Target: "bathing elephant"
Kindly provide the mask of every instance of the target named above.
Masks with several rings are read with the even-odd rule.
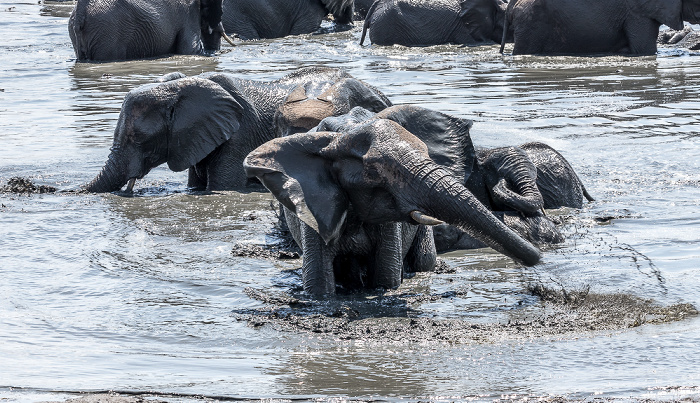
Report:
[[[693,30],[691,26],[687,25],[683,30],[667,30],[660,32],[656,43],[662,47],[691,50],[700,50],[700,31]]]
[[[544,209],[554,209],[562,207],[582,208],[584,198],[589,201],[593,200],[571,165],[559,152],[544,143],[533,142],[514,147],[501,147],[492,149],[480,148],[476,150],[477,159],[465,185],[474,195],[510,227],[526,239],[538,245],[562,243],[564,239],[554,223],[544,215]],[[445,225],[440,225],[433,228],[437,252],[484,247],[484,245],[460,229]]]
[[[434,269],[436,252],[430,227],[443,221],[462,228],[484,243],[526,265],[535,265],[540,259],[540,251],[503,224],[457,179],[465,168],[463,150],[472,148],[468,133],[472,122],[422,108],[404,105],[392,107],[376,114],[360,108],[354,108],[350,114],[325,119],[312,131],[274,139],[251,152],[243,164],[248,175],[259,179],[284,207],[288,225],[303,253],[302,278],[305,291],[316,296],[334,294],[337,283],[354,287],[375,287],[394,288],[400,285],[403,271],[428,271]],[[412,131],[430,140],[427,146]],[[343,131],[324,131],[335,128]]]
[[[332,14],[335,24],[351,24],[353,16],[353,0],[223,0],[223,27],[228,34],[235,34],[242,39],[248,40],[285,37],[283,36],[313,33],[319,29],[323,20],[328,14]]]
[[[146,2],[131,0],[78,0],[69,20],[68,31],[78,61],[110,61],[148,58],[174,54],[197,55],[211,54],[219,49],[222,36],[232,44],[231,40],[225,36],[221,23],[222,9],[221,0],[157,0]]]
[[[427,46],[450,43],[468,45],[496,44],[501,42],[503,22],[507,3],[502,0],[376,0],[368,12],[364,24],[360,44],[363,44],[368,29],[371,42],[378,45]]]
[[[327,116],[344,113],[359,105],[378,111],[389,105],[388,99],[376,89],[365,85],[341,69],[312,67],[302,69],[274,81],[244,80],[225,73],[207,73],[193,77],[171,74],[159,82],[138,87],[126,94],[115,130],[111,152],[101,172],[84,188],[91,192],[110,192],[119,190],[129,181],[128,192],[132,189],[135,180],[143,177],[153,168],[165,162],[172,171],[189,170],[188,186],[198,189],[214,190],[241,189],[249,183],[242,164],[246,155],[256,147],[277,136],[275,121],[299,124],[320,118],[312,108],[308,108],[304,98],[307,87],[312,94],[312,101],[325,105]],[[321,101],[313,97],[316,93]]]
[[[593,0],[584,2],[577,0],[513,0],[508,4],[505,22],[505,32],[513,30],[513,54],[570,55],[599,55],[612,54],[638,56],[655,54],[657,50],[657,38],[660,26],[664,24],[675,30],[683,29],[683,20],[694,24],[700,22],[700,0]],[[505,40],[500,48],[503,53]]]

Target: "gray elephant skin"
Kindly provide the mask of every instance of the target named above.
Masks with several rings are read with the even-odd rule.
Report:
[[[367,14],[360,43],[363,45],[368,28],[371,42],[377,45],[428,46],[448,43],[466,45],[496,44],[501,42],[506,3],[502,0],[377,0],[371,7]]]
[[[613,54],[638,56],[655,54],[657,50],[656,42],[660,26],[664,24],[675,30],[683,29],[683,20],[695,24],[700,22],[700,0],[592,0],[588,1],[570,0],[514,0],[508,3],[505,32],[512,31],[513,39],[513,54],[568,55],[600,55]],[[503,40],[501,53],[505,44]]]
[[[334,294],[337,283],[360,287],[394,288],[400,286],[403,271],[426,271],[434,269],[436,253],[429,226],[443,221],[461,228],[491,247],[527,265],[535,265],[540,259],[539,250],[499,221],[458,179],[465,163],[453,159],[470,143],[468,131],[472,121],[413,106],[396,106],[375,114],[357,107],[348,115],[325,119],[316,130],[271,140],[250,153],[243,164],[248,175],[259,179],[284,207],[288,225],[303,254],[302,279],[305,292],[318,296]],[[412,130],[431,140],[428,146],[411,132]]]
[[[221,24],[222,7],[221,0],[157,0],[146,2],[131,0],[78,0],[69,20],[68,28],[70,38],[78,61],[105,61],[128,60],[157,57],[172,54],[197,55],[211,54],[219,50],[223,31]]]
[[[207,73],[192,77],[176,74],[168,75],[156,83],[144,85],[129,92],[125,97],[115,130],[110,154],[102,170],[84,189],[90,192],[110,192],[119,190],[128,182],[128,192],[132,189],[135,180],[142,178],[153,168],[165,162],[173,172],[189,169],[188,186],[195,189],[216,190],[242,189],[250,184],[242,165],[245,156],[256,147],[277,136],[305,129],[298,127],[317,124],[323,117],[346,113],[355,106],[363,106],[376,112],[392,104],[380,91],[359,81],[340,69],[311,67],[304,68],[273,81],[244,80],[224,73]],[[321,105],[326,116],[321,116],[310,105]]]
[[[230,34],[235,34],[242,39],[247,40],[277,38],[286,36],[313,33],[319,29],[324,18],[331,14],[336,24],[351,24],[353,16],[353,0],[224,0],[222,21],[226,32]]]
[[[585,200],[594,201],[571,165],[558,151],[541,142],[531,142],[516,147],[476,148],[476,158],[473,169],[466,179],[465,186],[503,221],[523,237],[536,245],[545,245],[563,242],[564,238],[554,223],[544,215],[544,209],[556,209],[561,207],[582,208]],[[461,249],[481,248],[483,244],[458,228],[442,224],[433,228],[437,252]]]

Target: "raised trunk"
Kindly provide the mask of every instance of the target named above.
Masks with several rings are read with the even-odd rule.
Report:
[[[117,157],[114,153],[112,153],[101,171],[90,183],[85,186],[85,191],[97,193],[119,191],[128,181],[127,172],[125,164],[118,162],[123,159]]]
[[[537,215],[542,211],[544,204],[542,196],[536,185],[536,181],[529,178],[523,177],[515,183],[515,191],[511,190],[505,179],[501,179],[492,190],[494,197],[497,201],[525,214],[531,216]]]

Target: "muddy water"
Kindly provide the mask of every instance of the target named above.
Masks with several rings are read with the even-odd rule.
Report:
[[[562,221],[567,243],[546,251],[541,265],[525,269],[488,250],[454,252],[441,256],[446,265],[440,273],[414,276],[393,293],[347,296],[328,304],[297,303],[300,260],[279,260],[233,255],[234,244],[269,245],[280,241],[273,229],[275,218],[268,194],[225,192],[206,195],[187,192],[185,174],[158,168],[137,184],[137,195],[0,194],[0,397],[14,401],[64,400],[83,390],[158,391],[161,399],[198,395],[232,398],[325,396],[449,400],[463,396],[476,400],[556,396],[572,398],[700,398],[700,319],[691,312],[700,305],[700,101],[700,57],[663,49],[656,58],[556,58],[499,56],[496,47],[468,48],[445,46],[422,49],[359,47],[359,28],[343,33],[244,43],[214,58],[176,57],[148,61],[96,64],[76,64],[67,32],[68,4],[0,3],[0,187],[17,176],[64,191],[76,189],[96,175],[107,155],[122,99],[127,91],[173,70],[190,75],[217,70],[252,79],[274,79],[309,64],[341,67],[381,89],[396,103],[414,103],[474,120],[473,142],[485,146],[514,145],[537,140],[553,145],[571,161],[596,201],[579,210],[551,211]],[[532,291],[549,289],[555,297]]]

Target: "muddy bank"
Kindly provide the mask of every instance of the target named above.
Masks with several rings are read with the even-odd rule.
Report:
[[[597,331],[616,331],[648,324],[658,324],[676,321],[698,315],[698,310],[692,304],[682,303],[665,306],[655,301],[625,294],[598,294],[583,290],[570,290],[549,288],[539,283],[528,287],[528,292],[539,299],[539,305],[534,309],[516,309],[509,315],[510,319],[504,323],[477,323],[458,318],[437,318],[427,317],[414,305],[453,298],[466,298],[466,291],[450,291],[437,294],[407,294],[392,290],[386,293],[344,296],[328,301],[316,301],[299,298],[283,292],[271,292],[263,290],[246,289],[247,296],[265,303],[266,307],[261,309],[233,312],[239,320],[246,320],[251,327],[269,326],[279,331],[308,333],[339,340],[361,340],[388,343],[412,343],[435,342],[466,343],[499,341],[505,339],[524,339],[555,336],[570,337]]]

